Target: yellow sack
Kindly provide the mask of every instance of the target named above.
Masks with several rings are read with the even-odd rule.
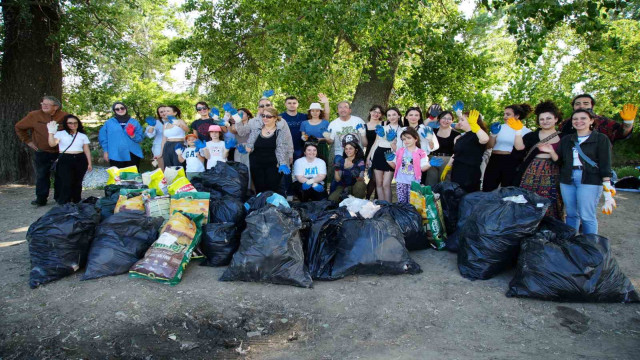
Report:
[[[200,214],[204,215],[204,219],[203,224],[207,223],[208,221],[210,198],[210,194],[207,192],[182,192],[171,196],[171,200],[169,214],[173,214],[176,211],[182,211],[186,213],[199,215]]]
[[[168,186],[168,191],[170,195],[172,195],[183,192],[198,192],[195,188],[189,181],[186,177],[180,177]]]
[[[151,189],[120,189],[119,197],[114,210],[114,214],[123,211],[140,211],[145,212],[145,202],[149,199],[155,196],[155,190]]]
[[[410,204],[414,206],[421,215],[424,221],[427,219],[426,208],[426,200],[424,196],[422,194],[412,190],[410,192]]]
[[[171,184],[180,178],[186,178],[185,171],[183,170],[185,169],[180,166],[176,166],[172,167],[166,167],[164,172],[164,176],[167,182],[167,184]]]
[[[109,177],[106,183],[106,185],[116,184],[120,185],[121,184],[120,177],[120,173],[123,172],[127,172],[138,173],[138,170],[136,166],[131,166],[123,168],[118,168],[114,166],[107,169],[107,173],[109,174]]]
[[[156,195],[168,195],[168,184],[165,178],[164,174],[160,168],[153,171],[142,173],[143,184],[148,186],[150,188],[156,189]]]

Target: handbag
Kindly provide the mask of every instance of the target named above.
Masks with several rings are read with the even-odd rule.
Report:
[[[50,168],[51,172],[55,172],[57,168],[57,164],[60,157],[60,155],[64,154],[73,144],[78,133],[77,130],[74,136],[71,143],[67,147],[56,159],[52,164]]]

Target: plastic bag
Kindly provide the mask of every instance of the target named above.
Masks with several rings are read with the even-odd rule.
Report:
[[[114,210],[114,214],[123,211],[145,211],[145,207],[144,205],[147,200],[155,196],[155,189],[121,189],[116,206]]]
[[[239,229],[243,229],[244,225],[245,209],[243,203],[239,199],[228,196],[226,196],[214,200],[210,200],[209,215],[210,216],[209,223],[223,223],[227,222],[236,224]]]
[[[200,246],[200,247],[206,259],[200,264],[203,266],[225,266],[229,264],[240,243],[240,232],[237,226],[233,223],[213,223],[205,225]]]
[[[422,217],[415,207],[407,203],[398,203],[378,202],[381,206],[380,210],[374,215],[374,219],[387,215],[392,218],[401,230],[404,238],[405,245],[408,250],[417,250],[429,248],[429,243],[426,232],[423,226]]]
[[[120,189],[146,189],[149,187],[145,185],[133,185],[129,184],[125,185],[119,184],[121,185],[112,184],[110,185],[106,185],[104,188],[105,197],[110,197],[114,194],[118,194],[120,193]]]
[[[522,204],[510,201],[505,201],[500,197],[483,201],[471,214],[460,231],[460,247],[458,253],[458,267],[462,276],[469,279],[488,279],[515,264],[520,246],[520,242],[525,238],[534,234],[543,217],[550,203],[548,199],[523,189],[513,188],[510,190],[518,193],[512,195],[523,195],[528,203]]]
[[[432,186],[432,191],[440,195],[439,197],[442,209],[445,227],[447,234],[450,235],[454,233],[457,228],[459,204],[462,198],[466,195],[466,191],[460,187],[457,183],[449,182],[442,182]],[[448,246],[449,241],[448,239],[445,241]]]
[[[171,167],[169,166],[164,168],[164,177],[166,180],[167,184],[172,184],[177,180],[181,178],[186,178],[185,169],[181,166],[175,166]]]
[[[119,198],[119,192],[111,194],[112,195],[108,197],[104,197],[100,198],[96,204],[96,207],[99,208],[101,221],[102,221],[114,214],[115,208]]]
[[[370,201],[364,199],[360,199],[350,195],[338,205],[341,207],[346,207],[347,209],[352,215],[359,214],[364,218],[372,218],[375,214],[380,208],[380,206],[375,204]]]
[[[169,194],[164,196],[157,196],[146,201],[144,205],[145,205],[145,212],[147,216],[152,217],[162,217],[166,222],[170,217],[170,212],[171,200]]]
[[[535,235],[522,241],[516,273],[509,285],[507,297],[527,297],[555,301],[588,302],[639,302],[640,297],[630,281],[622,272],[612,254],[608,239],[597,235],[581,235],[564,238],[554,231],[542,230]]]
[[[195,188],[186,177],[180,177],[168,186],[168,192],[170,195],[174,195],[178,193],[189,192],[198,192]]]
[[[300,234],[305,254],[307,253],[308,241],[312,226],[320,216],[328,210],[337,208],[337,204],[330,200],[325,200],[302,202],[292,202],[290,207],[298,211],[302,222],[302,227],[300,231]]]
[[[244,205],[245,210],[249,213],[262,208],[268,205],[279,206],[290,208],[290,206],[286,199],[282,195],[275,193],[272,191],[268,191],[259,193],[247,200],[247,201]]]
[[[158,168],[158,169],[148,172],[142,174],[143,183],[149,187],[156,189],[156,195],[168,195],[168,183],[164,176],[162,169]]]
[[[321,254],[311,254],[310,261],[314,263],[314,268],[317,272],[312,273],[313,279],[334,280],[356,274],[398,275],[403,274],[415,274],[421,272],[420,266],[412,260],[405,246],[403,236],[400,229],[389,215],[384,215],[377,218],[367,219],[341,217],[339,213],[333,215],[322,225],[318,234],[318,239],[313,244],[315,249],[321,248]]]
[[[136,261],[140,260],[151,245],[158,237],[158,231],[163,222],[161,217],[154,218],[148,217],[142,212],[122,212],[112,216],[98,225],[88,255],[87,268],[81,280],[85,280],[127,273],[129,269]]]
[[[74,273],[85,265],[90,244],[96,227],[100,220],[100,216],[92,204],[66,204],[59,206],[55,206],[44,215],[31,224],[25,236],[28,242],[31,262],[31,267],[29,284],[31,288],[35,288],[43,284],[54,281]]]
[[[242,232],[239,250],[233,256],[231,263],[220,279],[222,281],[243,281],[266,282],[304,287],[312,287],[311,277],[304,263],[304,256],[299,235],[301,221],[297,212],[293,209],[282,207],[267,206],[250,213],[246,218],[247,228]]]
[[[199,174],[205,191],[210,192],[215,191],[223,195],[227,195],[235,197],[244,201],[246,197],[248,185],[248,169],[246,165],[235,162],[224,162],[218,164],[213,168]]]
[[[141,174],[140,174],[136,172],[129,172],[123,171],[119,173],[120,179],[120,184],[125,185],[138,185],[136,186],[144,185],[143,182]]]
[[[341,229],[342,222],[352,217],[344,206],[337,209],[324,212],[320,214],[312,223],[307,244],[305,251],[305,260],[312,278],[318,278],[321,274],[330,272],[331,266],[336,253],[336,240]]]
[[[201,238],[201,227],[203,216],[199,215],[186,214],[175,212],[163,227],[159,237],[146,252],[144,258],[135,263],[130,269],[129,276],[135,278],[145,278],[171,285],[176,285],[180,282],[184,271],[190,260],[192,252],[198,244]]]
[[[138,168],[134,165],[131,166],[123,168],[111,167],[106,170],[109,176],[109,177],[105,185],[116,184],[120,184],[120,173],[123,172],[127,172],[138,173]]]
[[[170,210],[169,213],[172,214],[176,211],[181,211],[185,213],[196,214],[202,214],[204,217],[203,224],[207,223],[209,215],[209,194],[204,192],[187,192],[185,193],[179,193],[171,196]]]

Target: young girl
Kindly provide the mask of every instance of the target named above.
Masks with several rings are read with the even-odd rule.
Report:
[[[200,155],[199,150],[195,145],[195,142],[198,138],[198,136],[194,134],[188,134],[186,137],[186,148],[182,147],[176,147],[176,153],[180,162],[186,162],[186,177],[190,180],[194,177],[200,173],[205,171],[204,164],[204,158]]]
[[[394,175],[397,185],[397,195],[399,203],[409,203],[411,183],[414,181],[420,183],[422,173],[430,168],[428,157],[426,152],[420,148],[420,137],[415,129],[411,128],[406,128],[401,136],[404,147],[399,147],[395,154],[390,151],[385,155],[388,165],[395,169]]]
[[[211,140],[206,143],[206,146],[203,150],[204,157],[207,159],[207,170],[212,168],[216,165],[218,161],[225,162],[227,158],[228,154],[228,149],[226,149],[225,142],[221,139],[222,135],[222,128],[218,125],[211,125],[208,130]]]
[[[391,183],[394,175],[393,170],[388,164],[384,154],[390,150],[394,152],[397,150],[396,137],[401,128],[401,117],[400,110],[395,107],[390,107],[386,113],[388,124],[381,126],[376,129],[377,136],[369,154],[367,161],[371,162],[375,177],[376,191],[379,200],[392,201]]]

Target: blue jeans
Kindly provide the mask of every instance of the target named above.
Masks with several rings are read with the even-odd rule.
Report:
[[[566,223],[577,230],[579,229],[580,223],[582,223],[582,232],[585,234],[598,234],[598,225],[596,217],[596,209],[603,189],[601,185],[593,185],[581,184],[582,174],[582,170],[573,170],[572,175],[572,185],[561,183],[560,188],[567,215],[566,219]]]

